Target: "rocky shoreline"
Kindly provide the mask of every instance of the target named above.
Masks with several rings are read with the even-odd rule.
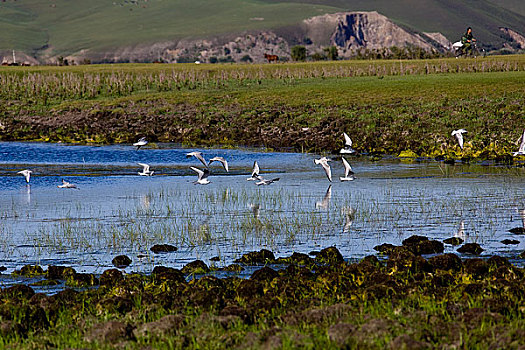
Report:
[[[298,253],[278,259],[268,250],[247,253],[223,270],[230,271],[229,277],[219,278],[214,276],[210,267],[200,260],[189,263],[182,270],[157,265],[150,275],[123,273],[122,269],[108,269],[100,276],[78,273],[69,267],[51,266],[45,271],[39,266],[26,266],[12,274],[19,276],[44,276],[48,284],[66,280],[67,288],[53,295],[37,293],[29,286],[21,284],[2,289],[0,293],[0,342],[7,348],[37,349],[48,348],[120,348],[125,349],[182,348],[397,348],[415,349],[498,348],[522,348],[525,344],[525,311],[523,307],[525,287],[525,269],[514,266],[506,258],[498,256],[482,259],[475,256],[483,249],[477,244],[465,244],[457,250],[462,254],[443,253],[443,243],[420,236],[411,236],[400,246],[382,245],[375,248],[389,257],[381,260],[371,255],[356,263],[348,263],[334,246],[309,254]],[[236,274],[247,266],[258,266],[250,278],[241,278]],[[114,264],[123,267],[128,261],[122,257],[115,257]]]

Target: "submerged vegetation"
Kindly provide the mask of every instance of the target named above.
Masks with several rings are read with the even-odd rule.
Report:
[[[108,143],[131,142],[141,135],[153,141],[210,146],[264,146],[268,148],[333,152],[339,148],[341,134],[344,130],[352,136],[359,152],[398,154],[404,150],[420,156],[444,156],[452,158],[496,158],[510,160],[509,153],[516,148],[524,118],[525,57],[521,55],[478,59],[448,59],[397,61],[359,61],[256,65],[119,65],[64,67],[9,67],[0,69],[0,139]],[[469,130],[465,150],[461,151],[450,136],[452,130],[460,127]]]

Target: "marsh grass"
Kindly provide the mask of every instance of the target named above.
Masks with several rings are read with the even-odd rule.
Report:
[[[359,256],[366,255],[373,245],[389,241],[399,241],[410,234],[423,234],[443,239],[455,234],[460,222],[464,219],[467,240],[488,245],[502,230],[508,220],[503,214],[522,206],[525,201],[523,194],[512,181],[502,183],[492,192],[475,183],[467,189],[464,185],[447,187],[446,183],[462,183],[462,177],[425,180],[396,178],[390,179],[359,179],[365,186],[336,187],[327,209],[317,208],[315,203],[324,196],[324,191],[298,191],[293,188],[266,189],[246,187],[232,188],[209,188],[198,192],[192,187],[162,187],[155,191],[139,192],[128,196],[108,211],[103,211],[97,206],[79,203],[64,213],[59,208],[55,208],[56,219],[42,222],[36,231],[26,231],[24,235],[32,242],[36,257],[66,251],[74,255],[89,257],[90,252],[124,252],[150,255],[149,248],[154,244],[167,243],[207,256],[216,252],[229,257],[238,256],[247,250],[265,247],[276,251],[283,250],[287,251],[306,244],[309,249],[335,244]],[[3,229],[2,233],[3,245],[7,247],[18,245]],[[348,226],[348,208],[352,208],[352,224]],[[257,215],[252,209],[254,202],[260,207]],[[13,210],[20,210],[14,205]]]

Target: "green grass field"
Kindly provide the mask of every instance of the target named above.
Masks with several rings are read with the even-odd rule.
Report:
[[[0,122],[3,126],[0,135],[1,140],[32,140],[110,143],[131,142],[143,134],[153,141],[206,146],[259,146],[317,152],[336,152],[340,146],[340,135],[344,131],[352,135],[358,150],[362,152],[395,154],[410,151],[422,156],[505,158],[517,147],[517,141],[525,125],[524,105],[525,57],[517,55],[473,60],[446,59],[413,61],[350,61],[333,63],[260,65],[103,65],[68,67],[10,67],[0,69]],[[449,132],[458,128],[470,130],[464,151],[458,150]]]

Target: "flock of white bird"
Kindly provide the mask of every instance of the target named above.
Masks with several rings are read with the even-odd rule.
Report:
[[[208,179],[210,172],[209,167],[214,162],[220,162],[227,173],[229,170],[228,162],[222,157],[213,157],[207,162],[200,151],[194,151],[186,154],[187,158],[196,157],[204,166],[203,170],[191,165],[190,169],[197,173],[198,178],[193,184],[206,185],[211,183]],[[256,160],[253,165],[251,176],[246,180],[255,182],[256,186],[269,185],[280,180],[280,178],[266,179],[260,175],[260,169]],[[341,182],[352,181],[355,179],[353,170],[351,166],[345,158],[341,157],[345,171],[344,175],[339,178]],[[326,157],[318,159],[314,159],[315,164],[321,165],[329,181],[332,182],[332,172],[329,164],[332,160]],[[340,150],[340,154],[352,154],[356,152],[352,147],[353,142],[349,136],[343,132],[344,140],[344,147]],[[463,134],[468,132],[464,129],[452,130],[451,135],[456,138],[460,148],[463,149],[464,145],[464,141]],[[152,176],[154,172],[147,163],[137,163],[144,168],[138,175],[143,176]],[[517,152],[513,152],[513,156],[525,155],[525,129],[521,137],[521,143]],[[132,145],[138,150],[149,143],[144,136]],[[58,188],[77,189],[77,186],[62,179],[62,184],[57,186]],[[32,171],[28,169],[17,172],[25,177],[26,183],[30,182]]]

